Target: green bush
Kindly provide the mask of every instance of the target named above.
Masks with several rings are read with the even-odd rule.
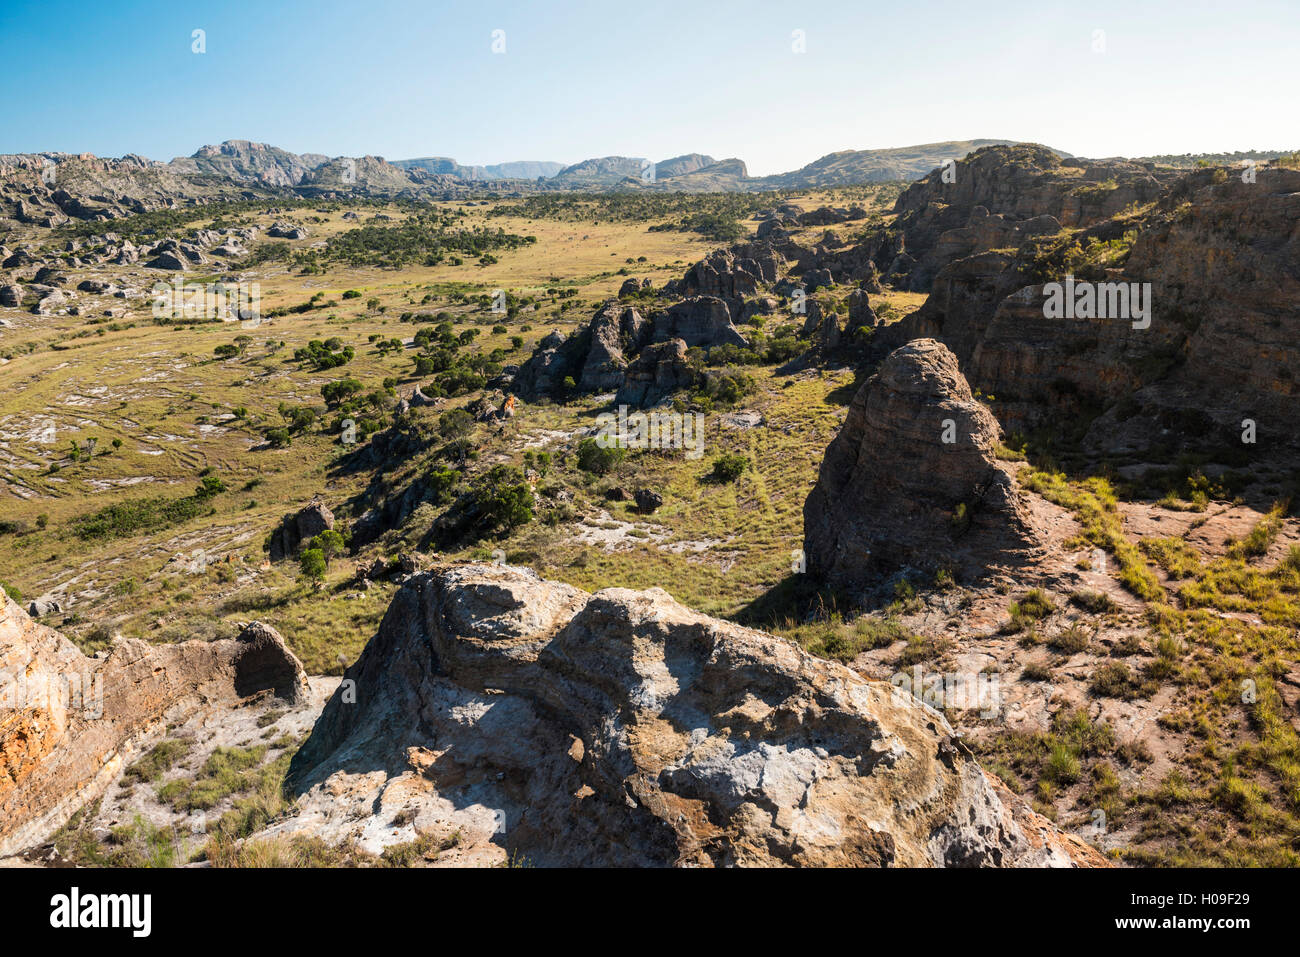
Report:
[[[586,438],[579,443],[577,455],[577,464],[580,470],[596,475],[606,475],[622,464],[627,456],[627,449],[615,444],[604,447],[594,438]]]
[[[531,489],[519,469],[502,464],[495,466],[475,484],[472,494],[472,500],[479,513],[478,527],[482,531],[508,530],[532,521],[534,517],[535,499]]]
[[[320,581],[324,579],[327,568],[327,563],[324,552],[319,548],[307,548],[300,556],[300,566],[302,577],[312,581]]]
[[[750,461],[747,457],[737,454],[726,453],[715,459],[712,465],[711,477],[716,481],[727,483],[734,482],[750,467]]]

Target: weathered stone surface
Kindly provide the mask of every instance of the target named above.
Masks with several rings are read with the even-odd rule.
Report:
[[[608,589],[592,595],[508,565],[468,565],[415,576],[399,591],[376,635],[346,675],[342,689],[355,682],[355,703],[341,690],[330,700],[290,771],[301,795],[295,815],[265,833],[311,833],[329,841],[350,837],[373,851],[421,832],[439,838],[458,833],[463,857],[487,864],[514,854],[537,865],[672,866],[991,866],[1104,865],[1101,855],[1026,809],[951,741],[944,717],[884,683],[867,681],[840,664],[814,658],[785,640],[691,612],[661,590]]]
[[[306,238],[308,233],[305,227],[282,221],[277,221],[265,231],[268,237],[296,240]]]
[[[334,528],[334,516],[330,509],[321,501],[314,501],[298,512],[285,515],[280,525],[271,533],[268,549],[271,560],[276,561],[295,556],[305,542],[324,531]]]
[[[705,296],[737,301],[754,294],[760,284],[775,282],[784,260],[769,243],[762,242],[740,244],[724,249],[715,250],[693,265],[673,289],[688,297]]]
[[[589,327],[590,342],[578,386],[580,390],[588,392],[602,392],[619,388],[622,384],[627,363],[625,351],[636,352],[641,348],[649,332],[649,325],[636,309],[622,306],[615,302],[608,302],[593,318]]]
[[[983,574],[999,563],[1024,564],[1037,541],[1010,470],[994,456],[1000,430],[992,414],[973,397],[951,351],[935,340],[917,340],[893,352],[856,394],[840,432],[828,447],[816,484],[804,507],[805,549],[809,571],[853,595],[880,574],[905,566],[932,568],[947,564],[968,578]]]
[[[1001,241],[1010,246],[1018,238],[1049,230],[1052,222],[1071,227],[1087,226],[1108,219],[1134,203],[1143,204],[1156,200],[1178,174],[1128,162],[1100,161],[1081,167],[1079,161],[1065,162],[1050,150],[1030,143],[1011,146],[990,146],[977,150],[950,168],[947,182],[942,168],[909,187],[895,203],[897,246],[884,246],[875,259],[887,276],[915,291],[928,291],[936,272],[955,258],[995,247],[986,243]],[[908,255],[907,262],[883,265],[888,256]]]
[[[847,298],[848,316],[846,331],[850,336],[860,328],[874,329],[879,321],[870,304],[870,300],[866,290],[860,288],[852,291]]]
[[[34,622],[15,602],[0,594],[0,856],[41,840],[86,802],[94,799],[120,772],[152,732],[203,708],[232,704],[266,691],[292,702],[306,694],[306,679],[300,664],[275,630],[257,621],[245,626],[238,638],[155,646],[139,640],[121,640],[106,657],[88,658],[58,632]]]
[[[647,488],[639,488],[635,493],[635,500],[638,510],[644,514],[650,514],[654,512],[663,505],[663,496],[659,493]]]
[[[662,343],[647,346],[628,368],[616,395],[615,403],[641,408],[655,405],[678,390],[688,388],[694,383],[695,375],[688,363],[686,343],[678,337]]]
[[[1085,446],[1110,453],[1167,456],[1183,451],[1240,448],[1241,422],[1248,417],[1261,425],[1255,450],[1266,455],[1282,446],[1294,452],[1300,439],[1285,423],[1300,394],[1300,380],[1292,371],[1300,360],[1300,282],[1295,269],[1300,238],[1293,227],[1300,213],[1300,171],[1263,168],[1251,184],[1213,169],[1192,171],[1161,196],[1158,209],[1145,221],[1100,221],[1080,234],[1080,242],[1117,240],[1130,231],[1137,234],[1125,265],[1100,275],[1074,277],[1079,288],[1090,282],[1101,290],[1144,288],[1149,323],[1132,316],[1101,318],[1049,317],[1045,312],[1045,285],[1026,280],[1038,267],[1025,250],[991,249],[959,257],[939,269],[924,307],[875,338],[883,351],[920,336],[939,338],[956,354],[966,377],[976,388],[999,397],[999,414],[1005,427],[1024,432],[1067,424],[1083,427],[1103,409],[1083,439]]]
[[[732,315],[728,304],[720,298],[702,296],[686,299],[673,305],[654,317],[653,341],[662,342],[672,339],[681,339],[690,347],[703,346],[708,347],[725,344],[745,346],[748,342],[732,323]]]
[[[146,268],[162,269],[176,271],[183,271],[189,269],[189,262],[185,256],[173,251],[166,251],[156,256],[144,264]]]

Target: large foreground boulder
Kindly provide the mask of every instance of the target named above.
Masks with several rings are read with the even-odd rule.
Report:
[[[99,796],[155,732],[204,708],[232,705],[265,692],[295,703],[307,696],[307,683],[302,667],[276,631],[258,621],[245,626],[238,638],[155,646],[136,639],[119,641],[108,656],[88,658],[58,632],[33,621],[16,603],[0,592],[0,780],[0,856],[31,845],[61,826],[79,807]]]
[[[372,850],[421,834],[455,842],[463,862],[523,860],[539,865],[785,865],[938,866],[1103,864],[1100,854],[1033,813],[992,780],[951,738],[945,718],[885,683],[868,681],[840,664],[815,658],[783,639],[689,611],[661,590],[607,589],[593,595],[509,565],[468,565],[416,575],[400,589],[374,638],[344,678],[290,769],[300,796],[295,816],[271,828],[271,833],[309,833],[330,841],[351,839]]]
[[[880,574],[908,566],[934,569],[942,566],[972,578],[997,565],[1022,565],[1038,542],[1010,468],[995,457],[1001,430],[992,414],[974,398],[952,352],[933,339],[919,339],[893,351],[856,394],[841,431],[827,449],[816,485],[804,506],[805,548],[808,571],[849,592],[865,587]]]

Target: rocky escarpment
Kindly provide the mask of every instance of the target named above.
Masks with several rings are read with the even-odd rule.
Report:
[[[878,266],[890,281],[913,291],[927,291],[940,268],[957,258],[996,247],[989,242],[1008,245],[1020,236],[1052,230],[1052,226],[1085,227],[1117,215],[1127,207],[1157,201],[1178,174],[1143,163],[1063,159],[1049,149],[1031,144],[985,147],[948,167],[941,167],[907,189],[895,203],[895,225],[875,241],[873,251]]]
[[[816,484],[804,506],[805,548],[808,571],[853,596],[882,574],[907,566],[924,568],[949,567],[958,574],[973,578],[998,565],[1023,565],[1036,547],[1036,537],[1010,469],[995,457],[1000,430],[992,414],[974,398],[953,354],[937,340],[916,340],[894,351],[855,395],[842,429],[827,449]]]
[[[510,857],[540,865],[696,865],[1031,866],[1105,863],[1092,848],[1060,832],[994,783],[956,743],[943,717],[886,684],[868,681],[839,664],[812,657],[783,639],[694,613],[661,591],[605,590],[593,595],[509,566],[469,565],[416,575],[399,591],[379,630],[327,706],[291,769],[301,794],[295,816],[270,830],[356,840],[371,850],[419,834],[455,840],[460,861],[485,863]]]
[[[1248,183],[1236,171],[1200,170],[1185,174],[1143,216],[1103,220],[1076,232],[1046,237],[1032,219],[1011,225],[1019,231],[1004,247],[985,249],[972,227],[941,234],[937,244],[956,257],[939,269],[926,305],[874,341],[882,352],[918,336],[939,338],[954,351],[970,384],[997,397],[998,416],[1008,428],[1025,432],[1049,426],[1099,452],[1168,458],[1181,451],[1223,453],[1229,460],[1296,447],[1300,442],[1285,422],[1300,389],[1292,370],[1300,358],[1300,229],[1300,171],[1262,168]],[[1070,273],[1079,292],[1089,287],[1110,303],[1140,293],[1147,315],[1059,315],[1046,308],[1053,283],[1065,284]],[[1240,439],[1245,419],[1257,423],[1256,442],[1247,450]],[[1116,249],[1112,259],[1090,262],[1086,250]],[[980,207],[974,216],[982,225],[995,218]],[[1082,251],[1072,266],[1065,258],[1068,250]]]
[[[95,799],[118,774],[154,731],[206,708],[233,704],[266,693],[295,703],[308,693],[302,666],[274,630],[258,621],[245,626],[238,638],[157,646],[138,640],[121,640],[109,654],[88,658],[58,632],[35,622],[15,603],[0,592],[0,773],[0,856],[43,839],[86,802]]]

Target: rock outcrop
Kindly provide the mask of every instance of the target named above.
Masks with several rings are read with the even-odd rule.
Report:
[[[974,239],[975,227],[941,233],[934,255],[916,250],[927,261],[941,261],[926,305],[873,340],[882,352],[915,338],[938,337],[954,352],[970,384],[998,398],[998,415],[1006,428],[1027,433],[1044,428],[1072,434],[1090,451],[1168,460],[1181,452],[1224,454],[1229,462],[1300,448],[1300,438],[1286,423],[1300,392],[1300,380],[1292,371],[1300,360],[1300,327],[1297,217],[1300,213],[1300,171],[1262,168],[1251,183],[1217,168],[1184,173],[1143,217],[1097,221],[1072,238],[1080,247],[1111,242],[1132,250],[1111,269],[1083,268],[1069,289],[1096,288],[1098,297],[1141,294],[1146,316],[1049,316],[1046,306],[1048,283],[1067,283],[1067,267],[1032,243],[1041,220],[1015,221],[1010,246],[992,234],[1011,221],[977,206],[974,215],[992,238]],[[1239,439],[1244,419],[1258,423],[1257,442],[1247,449]],[[1004,188],[988,183],[986,193],[1000,195]]]
[[[746,340],[732,323],[731,312],[725,300],[703,296],[682,300],[646,319],[637,309],[612,300],[603,305],[587,326],[566,337],[554,332],[540,340],[532,356],[520,368],[510,387],[524,399],[561,395],[569,388],[586,393],[618,390],[621,402],[642,406],[657,402],[670,392],[689,384],[693,378],[684,360],[687,346],[746,345]]]
[[[753,242],[712,251],[706,257],[692,265],[681,280],[669,287],[674,292],[689,297],[703,296],[732,300],[740,300],[755,293],[760,284],[776,282],[783,260],[771,245],[763,242]]]
[[[610,302],[597,312],[589,326],[590,341],[580,377],[577,381],[579,390],[587,392],[602,392],[617,388],[622,384],[627,362],[626,354],[638,351],[644,343],[650,330],[649,325],[635,308],[629,308]]]
[[[324,531],[333,529],[335,520],[332,511],[322,502],[315,500],[298,512],[285,515],[280,524],[269,536],[266,547],[271,561],[278,561],[296,556],[304,543]]]
[[[842,429],[827,449],[816,485],[804,506],[805,548],[808,571],[853,596],[882,574],[907,566],[930,568],[948,566],[965,577],[976,577],[995,565],[1023,565],[1038,542],[1010,469],[995,457],[1000,430],[992,414],[974,398],[953,354],[937,340],[916,340],[894,351],[855,395]]]
[[[687,361],[687,345],[682,339],[675,338],[646,347],[626,371],[615,397],[615,404],[641,408],[646,408],[657,404],[679,390],[689,388],[697,377]]]
[[[842,665],[814,658],[788,641],[691,612],[661,590],[608,589],[593,595],[510,566],[468,565],[416,575],[399,591],[377,633],[331,699],[290,770],[301,796],[296,814],[270,832],[307,832],[329,840],[347,835],[373,850],[420,832],[440,839],[457,833],[462,860],[486,863],[512,856],[539,865],[667,866],[672,865],[1024,866],[1105,864],[1098,853],[1034,814],[999,786],[957,745],[943,716],[884,683],[867,681]]]
[[[155,646],[136,639],[118,641],[109,655],[88,658],[58,632],[33,621],[15,602],[0,594],[0,856],[42,840],[85,803],[100,795],[154,731],[207,707],[231,705],[265,692],[295,703],[308,692],[303,668],[276,631],[258,621],[245,626],[238,638]]]

